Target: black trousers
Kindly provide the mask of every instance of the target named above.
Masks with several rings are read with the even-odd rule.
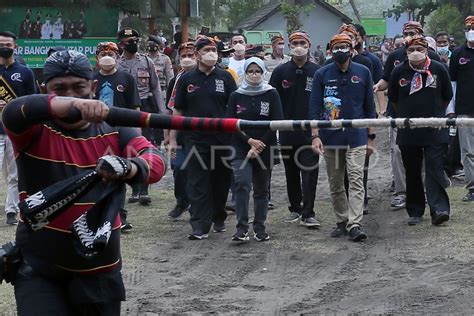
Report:
[[[142,135],[155,145],[159,145],[158,141],[160,140],[158,134],[157,130],[152,128],[142,128]],[[153,105],[148,99],[141,99],[141,111],[147,112],[150,113],[157,113],[156,108],[155,110]]]
[[[301,214],[303,219],[315,216],[314,207],[319,170],[319,155],[316,155],[312,150],[310,145],[297,145],[287,148],[290,146],[282,146],[282,155],[285,169],[285,173],[287,185],[287,192],[290,204],[289,208],[290,212],[296,212]]]
[[[231,155],[228,149],[216,149],[211,153],[212,149],[200,148],[191,144],[186,144],[185,149],[188,154],[183,165],[187,174],[187,190],[189,201],[191,205],[189,211],[191,216],[190,221],[194,234],[205,234],[210,231],[212,223],[222,224],[228,216],[225,207],[231,180],[232,172],[229,160],[226,166],[222,159]]]
[[[425,176],[426,196],[430,210],[431,215],[440,211],[450,211],[450,207],[449,198],[445,188],[448,186],[448,180],[443,167],[444,158],[448,149],[448,144],[435,144],[437,145],[415,146],[400,145],[403,163],[406,170],[406,209],[410,217],[423,217],[425,209],[425,190],[422,179],[422,169],[423,159],[425,162]]]
[[[446,172],[449,176],[453,175],[456,170],[463,169],[463,166],[461,162],[461,153],[458,134],[457,132],[455,136],[451,136],[450,139],[449,149],[446,156],[445,167]]]
[[[174,193],[176,200],[176,204],[179,208],[184,209],[188,207],[190,203],[189,202],[187,191],[187,178],[186,171],[184,170],[179,168],[175,168],[173,171],[174,183]]]
[[[47,278],[34,271],[27,263],[23,263],[19,269],[14,287],[17,306],[17,313],[21,316],[41,315],[82,316],[120,316],[121,300],[125,300],[125,290],[121,281],[120,271],[106,277],[94,276],[74,277],[70,279],[63,279]],[[103,298],[107,296],[110,298]]]

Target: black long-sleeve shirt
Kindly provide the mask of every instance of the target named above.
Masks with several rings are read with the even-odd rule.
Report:
[[[262,94],[254,96],[245,95],[234,91],[230,96],[227,112],[227,117],[248,120],[260,121],[265,120],[282,120],[283,116],[280,98],[276,90],[272,89]],[[276,135],[274,131],[268,130],[249,130],[244,133],[235,133],[231,140],[231,145],[236,149],[236,158],[245,158],[250,148],[248,142],[249,138],[260,140],[266,145],[266,149],[260,154],[263,162],[267,165],[270,161],[270,155],[271,147],[276,145]]]

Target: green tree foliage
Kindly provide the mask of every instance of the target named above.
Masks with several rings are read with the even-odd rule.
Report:
[[[395,15],[398,19],[401,15],[408,12],[410,20],[419,21],[423,26],[425,22],[425,18],[439,7],[444,0],[401,0],[399,4],[393,6],[393,9],[388,10],[388,16]]]
[[[247,18],[258,10],[267,1],[263,0],[237,0],[239,1],[231,0],[216,0],[216,7],[226,6],[228,8],[227,15],[225,22],[231,30],[236,26],[242,21]]]
[[[300,21],[300,17],[301,11],[308,15],[310,11],[315,8],[314,4],[304,5],[292,3],[292,2],[287,0],[281,2],[280,7],[280,11],[287,21],[287,34],[291,34],[293,32],[302,28],[303,24],[301,20]]]
[[[455,38],[456,42],[460,43],[464,42],[464,18],[456,7],[450,4],[446,4],[442,6],[431,15],[428,24],[428,32],[434,36],[437,32],[442,31],[446,31]]]
[[[474,0],[401,0],[398,5],[394,5],[392,9],[388,10],[389,18],[392,14],[398,18],[404,13],[409,13],[410,19],[418,21],[423,25],[425,24],[425,19],[433,12],[439,9],[444,5],[451,5],[456,8],[462,17],[466,17],[474,12]]]

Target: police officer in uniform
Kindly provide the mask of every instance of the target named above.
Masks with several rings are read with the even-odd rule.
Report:
[[[123,54],[118,58],[117,65],[118,70],[129,72],[134,77],[137,82],[142,111],[153,113],[164,112],[166,110],[158,77],[157,77],[153,61],[148,57],[138,52],[139,33],[135,30],[130,28],[126,28],[118,31],[118,46],[123,50]],[[132,188],[132,196],[128,199],[129,203],[139,202],[142,205],[148,205],[152,202],[148,194],[148,186],[144,185],[134,185]],[[162,139],[156,139],[153,129],[143,128],[141,134],[153,143],[157,144]]]

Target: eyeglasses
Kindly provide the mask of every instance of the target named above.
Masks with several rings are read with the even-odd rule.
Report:
[[[243,40],[236,40],[232,41],[233,46],[234,45],[239,44],[245,44],[245,41]]]
[[[248,72],[247,70],[247,74],[253,74],[251,75],[260,74],[264,73],[260,70],[249,70]]]
[[[350,51],[350,47],[348,45],[344,45],[342,46],[334,46],[331,51],[332,51],[333,55],[334,54],[340,51],[346,53]]]

